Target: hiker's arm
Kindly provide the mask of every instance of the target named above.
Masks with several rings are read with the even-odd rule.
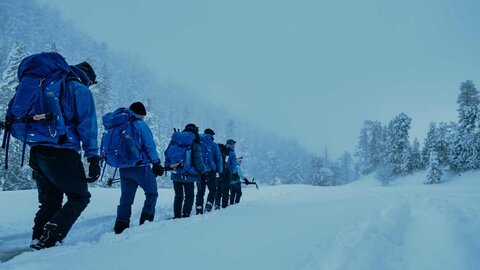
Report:
[[[77,85],[75,92],[75,111],[77,122],[77,130],[80,136],[80,138],[85,157],[90,158],[88,157],[98,156],[98,129],[97,122],[95,105],[92,93],[90,90],[82,85]]]
[[[216,167],[217,173],[223,173],[223,164],[222,155],[219,146],[215,143],[214,142],[215,153],[214,151],[215,156],[214,156]]]
[[[206,167],[203,161],[202,154],[200,146],[196,143],[193,144],[192,162],[194,167],[200,174],[204,174],[206,171]]]
[[[236,174],[238,172],[237,169],[237,160],[236,155],[234,151],[230,151],[229,155],[229,159],[228,166],[229,169],[232,174]]]
[[[160,161],[156,148],[153,135],[148,125],[143,121],[136,121],[135,123],[139,131],[141,137],[142,147],[147,154],[149,159],[152,164]]]

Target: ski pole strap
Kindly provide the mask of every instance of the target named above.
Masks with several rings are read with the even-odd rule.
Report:
[[[28,123],[25,123],[26,126],[25,131],[23,143],[22,152],[21,167],[23,167],[25,159],[26,146],[28,131]]]

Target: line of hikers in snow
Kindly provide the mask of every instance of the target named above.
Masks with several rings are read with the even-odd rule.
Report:
[[[218,144],[214,142],[215,132],[208,127],[201,135],[198,127],[191,123],[186,125],[182,132],[176,129],[165,152],[165,167],[162,166],[151,131],[144,120],[147,114],[145,106],[140,102],[135,102],[128,108],[120,108],[113,112],[107,114],[102,118],[105,129],[102,144],[102,148],[107,164],[115,168],[119,168],[121,183],[121,196],[114,228],[115,233],[121,233],[130,226],[131,209],[138,185],[144,190],[146,197],[140,218],[140,225],[147,221],[153,221],[154,217],[156,201],[158,196],[155,176],[162,176],[165,171],[171,171],[171,177],[175,193],[173,208],[174,218],[190,217],[195,200],[196,215],[240,202],[241,192],[241,180],[248,184],[253,183],[244,177],[241,168],[242,158],[237,158],[235,152],[236,140],[228,139],[225,144]],[[206,203],[204,201],[206,187],[208,191]],[[197,191],[195,199],[195,182],[197,187]]]
[[[158,197],[156,177],[170,170],[175,194],[173,209],[174,218],[190,217],[194,201],[194,185],[197,185],[196,204],[196,214],[238,203],[242,194],[241,182],[257,185],[243,176],[241,168],[242,158],[237,158],[235,152],[236,140],[230,139],[224,144],[214,143],[215,132],[208,127],[201,135],[196,124],[187,124],[182,132],[176,129],[165,152],[165,161],[162,167],[151,130],[144,120],[148,112],[142,102],[135,102],[127,108],[120,108],[103,116],[103,124],[105,129],[99,150],[98,143],[98,129],[94,99],[89,87],[97,82],[94,70],[88,62],[70,66],[59,53],[39,53],[25,58],[19,65],[18,74],[19,83],[14,96],[8,105],[5,121],[0,126],[5,130],[2,147],[6,149],[5,167],[8,168],[8,149],[11,136],[23,142],[22,159],[23,164],[27,144],[31,146],[29,164],[32,169],[32,176],[37,185],[39,209],[35,216],[30,248],[37,250],[54,246],[62,242],[77,219],[90,202],[90,195],[87,184],[97,181],[102,173],[102,161],[119,170],[120,176],[121,196],[114,228],[115,233],[120,233],[130,226],[131,210],[138,185],[144,190],[146,196],[139,223],[154,220],[156,202]],[[89,163],[87,174],[84,169],[80,149]],[[205,204],[204,199],[206,187],[209,191]],[[63,204],[64,194],[68,200]]]

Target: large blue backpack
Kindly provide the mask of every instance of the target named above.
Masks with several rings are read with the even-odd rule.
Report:
[[[62,106],[62,93],[65,88],[66,78],[72,71],[65,59],[59,53],[42,53],[32,55],[23,59],[18,68],[18,74],[19,83],[14,96],[9,103],[6,115],[6,128],[2,147],[6,148],[6,156],[5,167],[8,168],[8,151],[10,135],[24,143],[22,154],[22,165],[23,167],[25,152],[25,145],[38,143],[55,144],[63,143],[67,140],[66,121]]]
[[[183,176],[189,175],[198,174],[198,173],[192,164],[192,156],[193,146],[195,138],[194,134],[190,132],[174,132],[171,138],[171,140],[167,148],[164,153],[165,155],[165,167],[169,167],[173,165],[180,164],[173,172],[179,174]]]
[[[101,147],[102,155],[108,165],[112,167],[119,168],[133,167],[143,164],[142,145],[138,131],[134,124],[135,121],[140,120],[137,115],[127,108],[120,108],[115,111],[104,115],[102,119],[105,130],[102,137]]]
[[[213,141],[211,135],[205,134],[201,134],[200,137],[201,145],[200,143],[202,154],[203,160],[205,164],[210,170],[215,169],[216,169],[216,166],[214,158],[214,149],[211,148],[216,146],[216,145]]]

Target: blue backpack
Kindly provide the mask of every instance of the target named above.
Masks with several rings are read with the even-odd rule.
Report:
[[[41,53],[32,55],[23,59],[18,68],[18,75],[19,83],[14,96],[9,103],[6,115],[6,128],[2,147],[6,149],[6,155],[5,168],[8,168],[8,152],[10,135],[24,143],[22,154],[22,165],[23,167],[25,152],[25,145],[38,143],[55,144],[60,144],[66,141],[67,137],[66,130],[67,121],[64,117],[63,109],[61,105],[62,101],[62,93],[65,87],[66,79],[68,74],[73,72],[65,60],[59,53]]]
[[[201,143],[201,147],[203,160],[206,166],[211,170],[216,168],[212,146],[216,146],[214,142],[213,141],[211,136],[206,134],[201,134],[200,137]]]
[[[172,136],[169,144],[167,148],[164,153],[165,155],[165,167],[170,167],[171,165],[180,164],[173,172],[184,176],[194,174],[198,174],[192,164],[192,156],[193,144],[195,139],[195,135],[190,132],[175,132]]]
[[[105,130],[102,137],[101,147],[102,155],[108,165],[112,167],[119,168],[134,167],[143,164],[142,147],[140,137],[134,123],[135,121],[139,120],[138,116],[130,110],[126,108],[120,108],[115,111],[104,115],[102,119]]]

